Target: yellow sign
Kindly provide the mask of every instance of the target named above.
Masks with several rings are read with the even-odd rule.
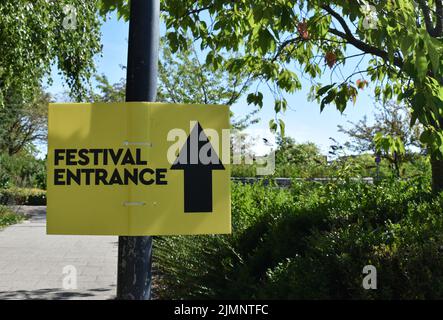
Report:
[[[142,235],[217,234],[231,232],[230,197],[230,179],[229,112],[228,106],[169,104],[132,102],[134,103],[54,104],[49,105],[48,142],[48,155],[47,234],[121,235],[137,236]]]

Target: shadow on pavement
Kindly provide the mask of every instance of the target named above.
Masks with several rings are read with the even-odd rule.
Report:
[[[22,215],[27,219],[31,221],[31,222],[44,223],[46,222],[46,206],[25,206],[16,205],[14,206],[10,206],[10,208],[18,214]]]
[[[62,290],[59,288],[49,288],[45,289],[27,290],[4,291],[0,291],[0,300],[28,300],[32,299],[39,300],[59,300],[92,299],[103,299],[102,293],[106,292],[110,293],[108,299],[111,299],[114,290],[111,288],[99,288],[77,291],[70,291]],[[97,295],[99,292],[101,295]]]

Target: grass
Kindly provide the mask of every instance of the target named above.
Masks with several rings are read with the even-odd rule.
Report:
[[[23,220],[23,216],[19,215],[15,213],[9,208],[5,206],[0,206],[0,229],[1,229],[7,226],[21,222]]]

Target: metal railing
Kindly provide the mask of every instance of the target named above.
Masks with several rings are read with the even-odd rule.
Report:
[[[272,178],[250,177],[231,177],[231,181],[232,181],[244,184],[248,184],[263,183],[264,185],[268,185],[274,183],[280,187],[290,187],[293,181],[305,181],[310,182],[327,183],[338,179],[334,178]],[[370,184],[374,184],[374,178],[370,177],[365,177],[363,178],[351,178],[352,182],[353,181],[359,182],[358,181]]]

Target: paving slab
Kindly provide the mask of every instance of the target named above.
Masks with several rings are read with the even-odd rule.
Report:
[[[0,231],[0,300],[5,299],[115,299],[117,273],[117,260],[118,238],[114,236],[70,236],[46,235],[46,207],[42,206],[38,207],[25,206],[15,208],[20,214],[24,214],[28,219],[22,223],[8,227]]]

